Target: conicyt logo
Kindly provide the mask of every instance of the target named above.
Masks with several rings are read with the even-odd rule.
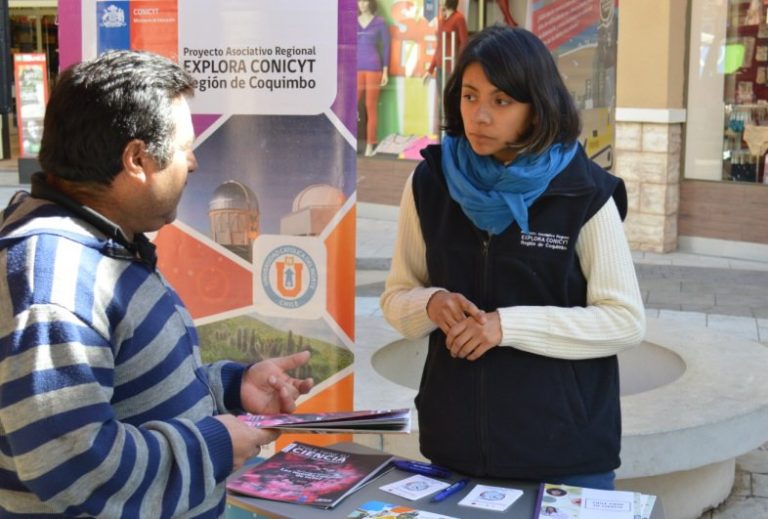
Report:
[[[311,300],[317,289],[318,279],[318,272],[314,261],[310,255],[301,248],[291,245],[283,245],[270,252],[266,257],[261,270],[261,280],[264,290],[269,298],[276,304],[284,308],[290,309],[299,308]]]
[[[107,28],[118,28],[126,25],[125,18],[125,11],[113,4],[106,7],[103,11],[101,17],[101,26]]]

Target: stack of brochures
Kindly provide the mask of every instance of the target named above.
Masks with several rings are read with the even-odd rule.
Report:
[[[543,483],[540,488],[533,519],[649,519],[655,502],[656,496],[636,492],[599,490],[558,484]]]
[[[315,433],[410,433],[411,427],[411,418],[410,409],[365,410],[342,412],[333,412],[310,414],[305,413],[260,415],[245,414],[238,416],[242,421],[253,427],[279,429],[283,431]]]
[[[356,491],[363,485],[387,471],[393,456],[379,453],[367,454],[345,452],[325,447],[320,447],[297,442],[293,442],[262,463],[246,469],[232,478],[227,485],[228,490],[254,497],[277,501],[304,504],[322,508],[332,508],[348,495]]]

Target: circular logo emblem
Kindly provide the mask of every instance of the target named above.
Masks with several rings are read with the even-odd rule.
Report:
[[[314,261],[310,255],[301,248],[291,245],[283,245],[270,252],[266,257],[261,270],[261,282],[265,292],[272,301],[279,306],[288,309],[299,308],[311,300],[317,289],[318,281],[318,272]]]

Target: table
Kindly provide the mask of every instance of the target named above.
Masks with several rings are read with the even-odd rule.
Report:
[[[539,488],[538,483],[482,478],[471,478],[470,483],[461,491],[441,503],[431,503],[428,498],[412,501],[382,491],[378,488],[385,484],[403,479],[412,475],[395,469],[390,471],[347,497],[332,509],[327,510],[304,505],[272,501],[233,494],[227,495],[227,506],[226,519],[252,519],[257,518],[280,519],[344,519],[363,503],[370,501],[380,501],[408,506],[412,508],[459,518],[484,519],[497,519],[504,517],[519,519],[532,519]],[[459,506],[458,502],[478,483],[520,489],[525,493],[503,513]],[[329,446],[335,449],[351,452],[377,452],[376,450],[351,442],[344,442]],[[657,500],[650,519],[665,519],[661,503]],[[455,481],[463,477],[455,473],[450,480]]]

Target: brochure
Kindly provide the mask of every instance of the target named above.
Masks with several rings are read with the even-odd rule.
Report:
[[[272,428],[295,433],[299,432],[314,433],[338,433],[342,432],[359,433],[410,433],[411,427],[411,416],[410,409],[363,410],[343,412],[279,414],[267,415],[258,415],[246,414],[238,416],[241,420],[252,427],[263,428]]]
[[[556,484],[543,483],[540,488],[534,519],[649,519],[656,497],[635,492],[623,491],[610,491]]]
[[[350,453],[329,448],[310,445],[295,441],[260,464],[250,467],[232,479],[227,485],[228,490],[250,496],[277,501],[304,504],[324,508],[332,508],[348,495],[352,493],[374,478],[386,472],[393,457],[387,454],[372,454]]]
[[[523,495],[523,490],[508,488],[478,484],[457,504],[465,506],[488,510],[503,512],[514,502]]]
[[[392,504],[378,501],[369,501],[358,507],[357,509],[347,516],[347,519],[459,519],[455,517],[437,513],[414,509],[408,506]]]
[[[421,475],[415,475],[405,479],[387,484],[379,488],[382,490],[410,500],[417,500],[448,487],[450,483],[434,479]]]

